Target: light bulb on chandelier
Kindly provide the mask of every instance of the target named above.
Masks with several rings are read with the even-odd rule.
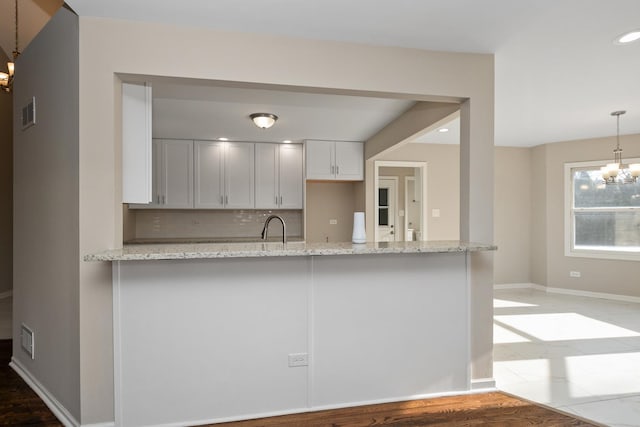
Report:
[[[607,185],[625,183],[636,183],[640,174],[640,163],[636,163],[628,165],[624,164],[622,160],[622,148],[620,148],[620,135],[619,126],[620,116],[627,112],[623,110],[611,112],[611,115],[616,117],[617,122],[616,147],[613,151],[614,153],[614,162],[601,167],[602,178]]]

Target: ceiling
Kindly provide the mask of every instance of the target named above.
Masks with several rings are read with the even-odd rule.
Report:
[[[495,53],[495,143],[504,146],[530,146],[551,142],[615,135],[615,122],[609,113],[623,108],[629,112],[621,120],[621,134],[640,133],[640,41],[625,46],[613,44],[615,37],[625,32],[640,28],[640,0],[401,0],[193,0],[67,0],[68,4],[81,16],[96,16],[214,28],[222,30],[273,34],[314,39],[337,40],[368,44],[448,51]],[[389,118],[404,107],[391,100]],[[277,126],[284,128],[285,118],[282,114]],[[382,101],[376,105],[383,110],[388,106]],[[39,4],[44,0],[19,0]],[[3,35],[0,42],[6,50]]]

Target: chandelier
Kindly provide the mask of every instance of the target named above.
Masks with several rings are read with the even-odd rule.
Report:
[[[616,116],[617,122],[616,147],[613,151],[614,153],[614,162],[601,167],[602,178],[607,185],[625,183],[636,183],[640,174],[640,163],[638,163],[627,165],[622,162],[622,150],[619,139],[620,137],[619,124],[620,116],[627,112],[623,110],[611,112],[611,116]]]
[[[15,61],[20,53],[18,49],[18,0],[15,0],[15,49],[12,53],[12,61],[7,62],[8,73],[0,72],[0,89],[6,92],[11,92],[12,90],[14,76],[15,66]]]

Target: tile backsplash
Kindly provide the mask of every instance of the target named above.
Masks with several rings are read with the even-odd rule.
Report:
[[[239,238],[254,237],[259,238],[266,218],[271,214],[280,215],[286,222],[288,237],[303,237],[303,210],[136,210],[134,215],[136,239],[171,238]],[[282,236],[282,228],[279,221],[272,221],[269,228],[269,236]]]

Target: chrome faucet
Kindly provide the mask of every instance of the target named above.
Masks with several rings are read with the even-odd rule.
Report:
[[[272,215],[268,216],[265,222],[261,235],[262,239],[265,240],[268,238],[268,228],[269,224],[272,219],[278,219],[282,224],[283,232],[282,239],[282,243],[286,245],[286,225],[284,220],[281,216],[277,215]]]

